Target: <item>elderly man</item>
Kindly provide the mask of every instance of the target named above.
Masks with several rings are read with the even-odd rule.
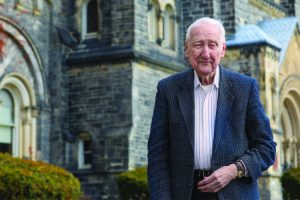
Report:
[[[258,85],[255,79],[227,70],[220,66],[220,59],[224,57],[226,48],[224,27],[218,20],[207,18],[200,18],[190,25],[187,31],[185,46],[185,54],[192,68],[162,80],[158,84],[155,104],[148,144],[148,179],[151,199],[157,200],[164,199],[168,200],[209,199],[252,200],[259,199],[259,194],[257,180],[268,167],[273,164],[275,157],[275,150],[276,144],[273,139],[269,121],[260,102]]]

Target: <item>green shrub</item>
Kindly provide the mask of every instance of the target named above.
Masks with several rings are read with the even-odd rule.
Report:
[[[80,182],[70,173],[63,169],[56,166],[52,165],[42,162],[38,162],[16,158],[14,158],[7,154],[0,154],[0,195],[1,199],[6,200],[13,200],[17,199],[27,200],[31,199],[38,200],[54,199],[57,200],[72,200],[79,199],[81,195]]]
[[[149,199],[149,193],[147,179],[147,168],[145,167],[141,167],[143,168],[138,168],[134,170],[126,172],[123,173],[118,176],[118,184],[121,197],[124,200],[145,200]]]
[[[293,200],[300,199],[300,168],[292,168],[287,171],[282,175],[281,179],[283,190],[284,199],[289,200]]]

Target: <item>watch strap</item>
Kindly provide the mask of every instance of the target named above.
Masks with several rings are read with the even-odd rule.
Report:
[[[240,178],[244,177],[245,175],[245,170],[242,163],[240,162],[242,161],[237,160],[234,164],[236,165],[238,172],[237,177]]]

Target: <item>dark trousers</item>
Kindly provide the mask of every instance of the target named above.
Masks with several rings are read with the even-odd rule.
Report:
[[[198,182],[204,179],[204,177],[208,176],[213,172],[210,170],[195,170],[194,172],[193,189],[192,196],[192,200],[218,200],[218,196],[217,193],[211,193],[201,192],[198,188],[197,186]]]

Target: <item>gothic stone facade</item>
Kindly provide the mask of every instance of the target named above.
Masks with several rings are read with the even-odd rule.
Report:
[[[183,0],[69,0],[56,1],[52,0],[0,0],[0,100],[14,102],[3,106],[15,113],[10,118],[0,112],[0,128],[13,136],[11,142],[1,138],[0,144],[12,143],[10,152],[15,156],[37,160],[43,160],[64,167],[80,178],[86,197],[93,199],[119,199],[115,174],[147,164],[147,142],[157,83],[160,79],[188,68],[184,58],[183,47],[186,27],[194,20],[203,16],[217,17],[223,20],[228,36],[237,33],[240,27],[267,19],[275,20],[289,16],[300,16],[300,1],[230,0],[219,1]],[[300,56],[300,44],[299,27],[295,25],[286,48],[281,48],[271,43],[238,44],[229,46],[227,55],[223,63],[227,67],[254,77],[259,81],[261,89],[261,97],[272,124],[278,152],[276,164],[268,170],[260,181],[262,199],[281,199],[279,178],[285,165],[299,166],[300,160],[299,152],[300,90],[300,63],[296,58]],[[149,17],[154,8],[158,10],[153,23],[157,30],[151,30]],[[173,23],[169,32],[164,29],[166,16],[172,16],[168,19]],[[87,11],[93,11],[93,5],[96,9],[92,24]],[[94,30],[95,34],[89,34],[89,29]]]

